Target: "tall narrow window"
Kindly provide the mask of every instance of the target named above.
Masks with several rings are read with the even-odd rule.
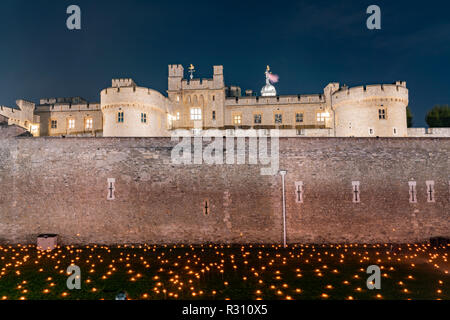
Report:
[[[107,200],[114,200],[115,198],[115,193],[114,195],[115,189],[115,179],[113,178],[108,178],[107,181],[108,183]]]
[[[352,187],[353,199],[353,203],[360,203],[360,182],[358,181],[352,181]]]
[[[409,202],[412,203],[417,203],[417,198],[416,185],[416,181],[410,181],[408,182],[409,186]]]
[[[296,118],[295,116],[296,120],[296,123],[303,123],[303,117],[304,119],[303,114],[304,113],[296,113]]]
[[[91,118],[87,118],[85,121],[85,129],[88,130],[92,130],[93,126],[93,119]]]
[[[303,182],[301,181],[297,181],[299,182],[295,182],[295,191],[296,203],[303,203]]]
[[[190,111],[191,120],[201,120],[202,118],[201,108],[191,108]]]
[[[179,121],[180,119],[180,112],[177,112],[176,115],[176,120]]]
[[[435,201],[435,194],[434,185],[434,181],[426,181],[427,191],[427,202],[432,203],[436,202]]]
[[[210,200],[206,199],[203,202],[203,212],[205,215],[209,215],[210,213],[210,208],[209,201]]]
[[[212,111],[212,120],[216,120],[216,111]]]
[[[275,124],[282,124],[282,114],[275,114],[274,119],[275,117]]]
[[[141,123],[147,123],[147,114],[145,113],[141,113]]]
[[[373,128],[369,128],[369,135],[372,135],[370,136],[374,135],[374,129]]]
[[[68,122],[68,129],[74,129],[75,127],[75,119],[69,119]]]
[[[124,121],[124,112],[118,112],[117,121],[119,123],[123,123]]]
[[[397,132],[397,128],[394,127],[393,130],[393,135],[397,135],[398,131]]]

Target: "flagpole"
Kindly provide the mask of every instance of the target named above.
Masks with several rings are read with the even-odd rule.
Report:
[[[280,174],[282,178],[282,192],[283,212],[283,244],[285,249],[287,247],[286,234],[286,208],[285,189],[285,176],[287,173],[287,171],[285,170],[280,170]]]

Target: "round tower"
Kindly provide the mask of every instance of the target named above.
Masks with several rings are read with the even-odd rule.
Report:
[[[332,95],[332,107],[335,113],[335,124],[336,136],[341,137],[407,137],[407,127],[406,108],[408,105],[408,90],[406,87],[406,82],[399,81],[394,84],[371,85],[351,88],[342,87]]]
[[[160,93],[154,90],[137,86],[132,79],[112,79],[112,87],[101,90],[101,108],[103,115],[103,137],[145,137],[168,136],[170,127],[170,107],[169,100]]]

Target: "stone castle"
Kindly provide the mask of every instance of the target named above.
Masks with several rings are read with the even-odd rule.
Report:
[[[34,242],[39,233],[56,233],[65,244],[170,243],[281,243],[287,234],[287,243],[408,243],[427,240],[433,237],[450,237],[450,128],[433,129],[407,128],[405,108],[408,104],[408,90],[405,82],[349,88],[330,82],[321,94],[278,96],[271,81],[270,70],[266,70],[266,83],[258,97],[248,90],[242,96],[240,87],[225,85],[222,66],[215,66],[212,79],[194,79],[193,66],[189,67],[190,77],[185,79],[182,65],[170,65],[167,96],[148,88],[138,87],[132,79],[113,79],[112,86],[101,91],[99,103],[89,103],[81,98],[61,98],[41,99],[39,105],[23,100],[17,100],[18,108],[0,107],[0,243]],[[249,151],[253,140],[244,133],[256,129],[260,140],[279,145],[279,174],[261,175],[264,163],[175,163],[172,155],[179,142],[169,138],[174,131],[195,135],[217,129],[221,135],[214,138],[222,143],[216,150],[224,151],[225,157],[239,158],[239,139]],[[260,137],[272,136],[274,130],[281,138],[272,140]]]
[[[243,94],[240,87],[225,85],[223,66],[214,66],[212,79],[197,79],[193,77],[193,66],[189,67],[190,77],[185,79],[183,65],[169,65],[167,96],[148,88],[138,86],[132,79],[113,79],[111,87],[104,89],[100,92],[100,103],[91,103],[79,97],[71,98],[51,98],[41,99],[38,105],[32,102],[21,100],[16,101],[18,108],[0,106],[0,115],[5,117],[10,125],[15,125],[28,131],[34,136],[93,136],[116,137],[167,137],[175,130],[185,129],[193,132],[208,129],[224,130],[223,135],[233,135],[236,129],[254,129],[268,136],[271,130],[278,129],[281,137],[386,137],[429,136],[450,136],[450,129],[434,129],[434,131],[417,128],[407,128],[406,111],[408,104],[408,90],[404,81],[388,84],[371,85],[349,88],[338,83],[330,83],[318,94],[277,95],[275,87],[269,82],[269,67],[266,73],[266,84],[261,91],[261,95],[257,95],[251,90],[246,90]]]

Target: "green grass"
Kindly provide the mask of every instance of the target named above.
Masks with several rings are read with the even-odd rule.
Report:
[[[450,299],[449,282],[448,246],[434,247],[419,244],[402,246],[390,252],[390,245],[294,245],[285,249],[279,246],[255,245],[235,246],[219,245],[189,246],[107,246],[60,247],[51,252],[37,251],[35,246],[0,246],[0,299],[114,299],[118,292],[124,290],[131,299],[180,299],[187,300],[262,299],[266,300],[283,299],[360,299]],[[67,277],[66,269],[72,262],[81,268],[81,290],[68,290],[66,284]],[[368,276],[366,272],[367,267],[374,264],[381,267],[381,290],[368,290],[366,284]]]

